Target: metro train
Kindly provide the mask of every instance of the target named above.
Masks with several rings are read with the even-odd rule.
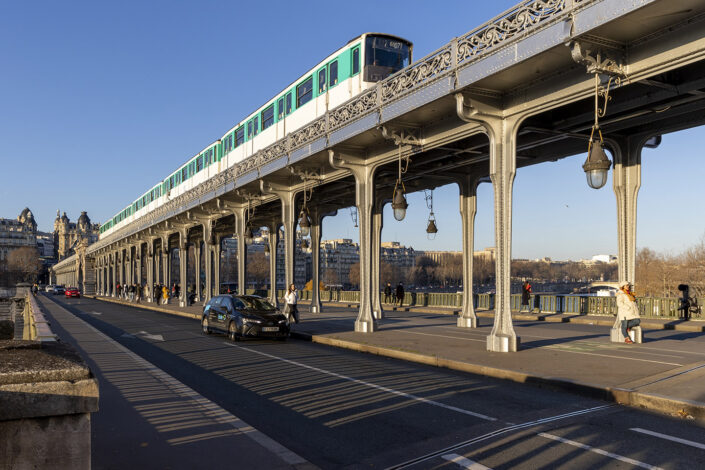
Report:
[[[171,198],[186,192],[201,183],[320,117],[329,109],[335,108],[410,64],[412,60],[412,43],[406,39],[383,33],[365,33],[353,39],[320,62],[258,109],[236,124],[218,140],[212,143],[109,220],[100,226],[100,239],[108,235],[164,204]]]

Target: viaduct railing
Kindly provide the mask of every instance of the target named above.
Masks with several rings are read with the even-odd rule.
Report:
[[[521,294],[512,294],[511,299],[511,308],[512,312],[527,311],[536,313],[616,316],[616,297],[589,296],[564,294],[532,294],[528,308],[521,305]],[[412,307],[461,308],[463,303],[463,293],[406,292],[402,305]],[[680,298],[649,297],[637,298],[637,303],[642,317],[659,318],[678,318],[682,316],[682,312],[678,310],[680,303]],[[359,303],[360,291],[343,291],[329,290],[320,292],[321,302]],[[494,310],[494,294],[475,294],[473,301],[476,310]],[[311,300],[312,291],[299,291],[299,299],[305,301]],[[247,289],[247,293],[268,296],[266,290]],[[699,313],[691,314],[691,318],[703,319],[702,308]],[[278,298],[284,298],[285,290],[277,290]],[[703,306],[705,298],[698,298],[698,305]],[[379,299],[384,300],[382,293]]]

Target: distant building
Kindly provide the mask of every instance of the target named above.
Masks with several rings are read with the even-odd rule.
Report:
[[[350,239],[321,240],[320,247],[320,264],[321,280],[328,285],[340,285],[344,286],[350,284],[350,269],[352,265],[359,262],[359,245]]]
[[[402,268],[410,268],[416,266],[416,251],[411,247],[406,247],[398,242],[382,242],[381,245],[380,261]]]
[[[442,264],[452,258],[462,256],[462,251],[416,251],[415,254],[416,258],[423,257],[427,257],[434,261],[437,264]],[[489,262],[494,262],[496,253],[495,247],[489,247],[479,251],[473,251],[474,258],[478,258],[486,260]]]
[[[54,222],[54,245],[55,257],[59,261],[73,254],[75,246],[81,241],[85,241],[89,245],[98,240],[100,224],[92,224],[90,219],[87,215],[86,211],[82,211],[77,223],[71,223],[65,212],[60,217],[60,211],[57,210],[57,216]]]
[[[591,261],[595,262],[612,263],[617,261],[617,257],[613,255],[603,254],[592,256]]]
[[[26,207],[16,219],[0,219],[0,261],[6,261],[12,251],[24,247],[37,247],[37,224],[31,211]]]
[[[46,259],[54,259],[55,254],[54,243],[54,234],[46,232],[37,232],[36,239],[36,243],[39,254],[40,257]]]

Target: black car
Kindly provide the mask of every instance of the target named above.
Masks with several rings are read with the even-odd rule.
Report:
[[[290,328],[288,319],[266,300],[258,296],[246,295],[220,295],[211,299],[204,308],[202,318],[202,330],[204,334],[209,334],[214,331],[226,332],[230,340],[235,341],[248,337],[264,337],[284,340],[289,336]]]

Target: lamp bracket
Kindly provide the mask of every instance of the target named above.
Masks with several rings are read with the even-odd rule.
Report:
[[[415,134],[419,134],[419,129],[406,128],[396,131],[391,129],[386,126],[380,126],[379,128],[381,131],[384,138],[388,140],[392,140],[396,146],[405,145],[409,145],[413,147],[417,147],[421,146],[421,141]]]
[[[578,41],[571,41],[568,45],[571,50],[571,56],[576,63],[586,66],[587,73],[592,74],[597,74],[606,75],[610,77],[622,78],[626,78],[627,75],[623,65],[613,58],[608,56],[600,48],[595,53],[584,44]]]

